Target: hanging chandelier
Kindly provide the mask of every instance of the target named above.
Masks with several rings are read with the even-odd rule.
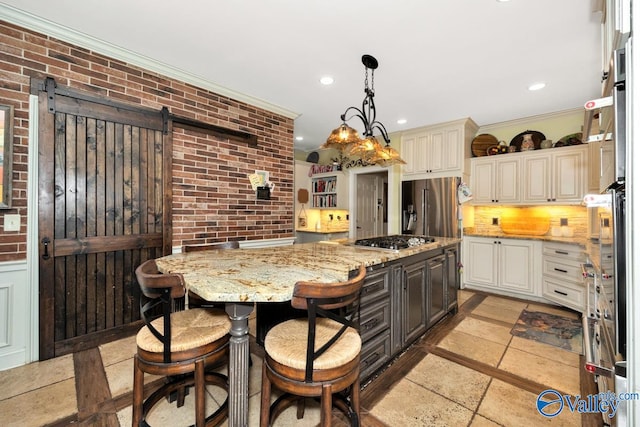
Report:
[[[382,166],[388,166],[396,164],[405,164],[396,150],[391,147],[389,137],[383,124],[376,119],[376,110],[374,100],[374,72],[378,66],[378,62],[373,56],[364,54],[361,59],[365,67],[365,97],[362,103],[362,108],[350,107],[340,116],[342,124],[332,131],[322,148],[334,148],[340,151],[338,160],[341,165],[351,156],[355,156],[359,159],[352,163],[365,166],[376,164]],[[363,139],[359,135],[357,130],[347,125],[347,121],[355,117],[359,118],[364,126]],[[378,131],[385,142],[384,146],[374,137],[374,131]],[[369,75],[371,79],[371,86],[369,86]]]

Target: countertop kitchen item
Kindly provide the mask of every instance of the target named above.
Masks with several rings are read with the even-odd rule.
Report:
[[[534,149],[540,149],[540,145],[542,141],[546,139],[545,135],[539,131],[531,130],[527,130],[522,132],[517,135],[511,140],[509,146],[517,146],[517,151],[521,151],[521,146],[525,135],[530,134],[534,144]]]
[[[548,212],[540,209],[532,209],[524,208],[513,211],[505,211],[502,215],[500,221],[500,227],[503,232],[507,234],[530,235],[543,235],[548,232],[550,225],[550,216]]]
[[[497,146],[499,143],[498,139],[494,136],[490,134],[479,134],[472,140],[471,145],[472,152],[475,157],[481,157],[487,155],[487,149],[493,146]]]

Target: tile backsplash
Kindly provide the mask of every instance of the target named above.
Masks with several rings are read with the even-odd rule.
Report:
[[[567,206],[556,205],[552,206],[523,207],[509,206],[486,207],[488,206],[465,207],[463,215],[471,217],[472,224],[465,218],[465,227],[469,226],[474,227],[475,231],[482,233],[489,233],[497,231],[501,231],[500,224],[501,217],[504,215],[519,215],[526,216],[536,209],[543,210],[549,215],[550,221],[548,235],[552,234],[552,227],[561,227],[561,219],[566,219],[568,227],[572,230],[575,237],[587,237],[588,227],[588,213],[586,207],[578,206]],[[498,224],[494,224],[494,218],[498,218]]]

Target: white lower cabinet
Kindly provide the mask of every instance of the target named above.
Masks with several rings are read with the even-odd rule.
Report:
[[[547,299],[564,306],[581,312],[585,312],[586,300],[586,290],[583,279],[582,269],[582,265],[585,261],[585,257],[584,253],[579,246],[556,243],[545,242],[543,245],[543,259],[542,296]]]
[[[540,296],[539,288],[541,265],[541,242],[537,241],[520,239],[477,237],[465,236],[464,241],[464,283],[466,287],[507,295],[520,296]]]

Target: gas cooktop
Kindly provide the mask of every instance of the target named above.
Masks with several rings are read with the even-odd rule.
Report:
[[[355,240],[354,245],[366,248],[383,249],[396,251],[435,242],[435,239],[430,237],[413,235],[392,235],[388,236],[382,236]]]

